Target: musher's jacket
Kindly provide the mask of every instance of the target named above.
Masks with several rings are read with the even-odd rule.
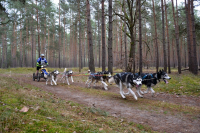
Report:
[[[47,61],[44,57],[42,60],[41,56],[39,59],[38,57],[37,63],[37,67],[41,67],[42,64],[47,64],[48,65]]]

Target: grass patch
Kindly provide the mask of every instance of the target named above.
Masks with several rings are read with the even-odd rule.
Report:
[[[180,75],[176,74],[170,74],[171,80],[169,80],[169,84],[165,84],[161,79],[161,82],[153,88],[157,92],[167,92],[173,94],[183,95],[187,95],[200,96],[200,87],[199,89],[200,83],[200,76],[197,76],[190,73],[184,73]]]
[[[128,122],[125,120],[122,121],[117,118],[110,116],[108,112],[95,108],[89,108],[71,101],[66,101],[58,98],[53,95],[33,86],[25,84],[20,85],[14,80],[12,78],[0,77],[0,128],[1,126],[0,132],[61,132],[59,133],[66,132],[104,132],[153,132],[148,126],[142,125],[138,127],[137,124]],[[19,112],[25,106],[29,108],[28,112]]]

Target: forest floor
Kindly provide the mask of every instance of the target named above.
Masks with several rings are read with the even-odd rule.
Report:
[[[16,80],[20,84],[24,83],[29,84],[32,86],[38,87],[42,89],[47,92],[51,93],[58,97],[67,101],[72,101],[83,105],[89,107],[97,108],[106,111],[112,117],[119,118],[123,121],[125,119],[130,122],[132,122],[150,127],[152,131],[161,132],[167,132],[171,133],[178,132],[198,133],[200,130],[200,96],[198,95],[194,96],[177,93],[172,94],[167,92],[157,91],[153,97],[149,94],[145,94],[143,99],[139,97],[137,101],[130,95],[123,99],[119,93],[119,89],[114,85],[108,85],[108,91],[105,91],[101,83],[97,83],[96,86],[92,86],[90,89],[85,86],[85,81],[87,80],[87,76],[74,76],[74,83],[71,82],[71,79],[69,79],[71,85],[67,85],[67,83],[63,83],[58,80],[58,85],[56,86],[46,85],[44,78],[39,82],[32,80],[32,74],[30,73],[28,74],[16,74],[11,77]],[[1,77],[8,77],[8,75],[4,74],[0,74]],[[142,87],[143,91],[146,87]],[[77,75],[78,73],[73,74]],[[200,86],[196,87],[200,88]]]

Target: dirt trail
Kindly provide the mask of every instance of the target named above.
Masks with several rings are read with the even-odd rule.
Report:
[[[100,95],[101,96],[94,96],[90,94],[83,92],[77,91],[79,90],[74,89],[70,86],[65,87],[60,85],[56,86],[46,85],[44,81],[39,82],[33,81],[30,75],[19,76],[18,79],[20,82],[24,82],[35,86],[41,88],[46,91],[50,92],[54,94],[58,97],[67,100],[73,101],[90,107],[92,106],[107,111],[111,115],[115,117],[125,118],[129,121],[142,124],[147,125],[153,129],[154,131],[174,133],[177,132],[181,132],[196,133],[200,132],[200,113],[195,119],[191,117],[185,116],[184,114],[180,113],[172,115],[170,114],[165,114],[161,111],[147,110],[142,110],[138,104],[140,97],[137,102],[132,98],[127,97],[133,101],[126,103],[126,100],[122,99],[119,93],[119,89],[115,87],[109,87],[109,91],[114,93],[118,93],[120,97],[108,97]],[[187,105],[191,106],[200,107],[200,99],[198,98],[182,96],[177,97],[176,95],[164,94],[159,94],[155,97],[151,97],[150,94],[145,95],[145,99],[157,100],[179,104]],[[79,83],[81,82],[76,83],[76,78],[74,85],[83,87],[84,83]],[[99,89],[98,87],[95,88]]]

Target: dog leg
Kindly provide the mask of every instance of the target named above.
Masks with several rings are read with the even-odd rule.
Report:
[[[107,90],[108,90],[107,86],[109,86],[103,81],[101,81],[104,86],[104,89]]]
[[[141,84],[138,88],[140,93],[143,95],[144,95],[144,93],[141,89],[142,85]]]
[[[136,100],[137,100],[137,96],[135,94],[132,90],[133,89],[129,88],[128,89],[131,93],[135,99]]]
[[[129,95],[131,93],[129,91],[126,93],[123,92],[124,95]]]
[[[148,86],[147,91],[143,92],[145,93],[148,93],[150,91],[151,87],[149,87]]]
[[[48,76],[46,80],[46,86],[48,83],[48,78],[49,80]]]
[[[121,81],[119,82],[120,86],[119,84],[120,88],[120,93],[123,99],[124,98],[125,99],[126,98],[123,93],[123,90]]]
[[[54,79],[54,76],[52,76],[52,81],[53,81],[56,86],[57,84]]]
[[[150,88],[152,96],[153,97],[155,93],[155,92],[152,88],[151,86]]]
[[[86,86],[89,81],[89,79],[88,79],[85,84]]]
[[[96,86],[97,80],[95,80],[93,86]]]
[[[55,78],[55,82],[57,83],[57,75]]]
[[[61,82],[65,76],[64,73],[60,80]],[[64,84],[64,81],[63,82]]]
[[[68,85],[70,85],[69,82],[68,77],[66,77]]]
[[[57,84],[53,78],[52,80],[55,85],[57,85]]]
[[[63,84],[66,80],[66,76],[64,77],[65,79],[63,80]]]
[[[88,84],[88,88],[90,88],[91,83],[95,80],[92,79],[94,78],[90,79],[91,80]]]
[[[123,90],[123,94],[125,95],[129,95],[130,92],[129,89],[127,93],[126,94]],[[126,87],[129,88],[130,84],[126,84]],[[123,86],[123,85],[122,84],[122,86]]]
[[[51,85],[53,85],[52,80],[52,76],[51,79]]]
[[[73,79],[72,75],[71,78],[72,82],[74,82]]]
[[[140,88],[142,87],[138,86],[140,87],[136,87],[136,91],[139,96],[139,97],[143,98],[143,97],[140,93]]]

